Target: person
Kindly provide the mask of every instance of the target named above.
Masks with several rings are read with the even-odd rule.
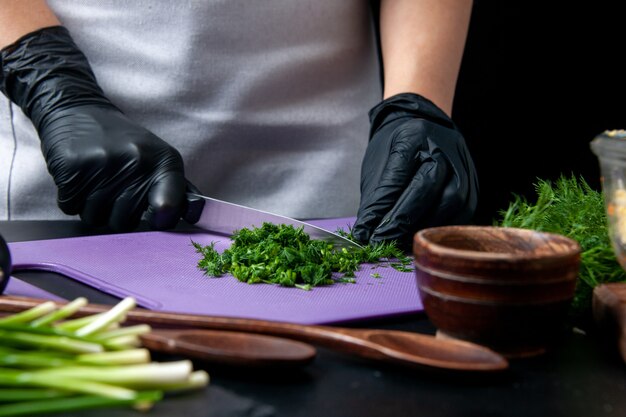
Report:
[[[454,93],[472,8],[472,0],[381,0],[375,23],[369,3],[361,0],[237,1],[209,1],[5,0],[0,11],[0,89],[8,99],[0,107],[0,219],[56,219],[77,216],[92,226],[107,225],[118,231],[133,230],[144,217],[155,230],[174,227],[185,212],[187,190],[196,191],[221,199],[297,218],[357,216],[352,232],[362,243],[395,240],[409,243],[414,232],[422,227],[470,221],[478,202],[477,173],[462,135],[450,117]],[[379,27],[381,60],[374,28]]]

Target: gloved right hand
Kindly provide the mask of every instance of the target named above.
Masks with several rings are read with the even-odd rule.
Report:
[[[81,219],[90,224],[99,226],[107,224],[117,231],[131,230],[137,226],[145,210],[150,226],[157,229],[172,228],[185,211],[187,182],[185,178],[182,158],[178,151],[149,131],[130,120],[106,98],[99,86],[87,60],[64,27],[56,26],[39,30],[25,36],[12,45],[2,50],[0,56],[0,90],[19,106],[32,121],[40,136],[42,150],[48,169],[58,189],[58,205],[65,214],[80,214]]]
[[[452,224],[462,224],[468,222],[475,212],[478,196],[478,179],[472,159],[463,137],[453,121],[431,101],[416,93],[400,93],[382,101],[370,111],[371,130],[369,143],[363,160],[361,178],[361,200],[357,218],[352,230],[353,236],[361,242],[374,244],[386,241],[395,241],[404,249],[410,251],[414,234],[422,228]]]

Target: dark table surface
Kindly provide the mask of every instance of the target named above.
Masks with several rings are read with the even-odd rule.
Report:
[[[451,374],[375,364],[320,348],[316,359],[305,367],[288,370],[266,369],[236,369],[220,367],[205,363],[196,363],[196,367],[206,369],[211,376],[211,385],[203,391],[166,398],[146,415],[155,417],[256,416],[314,417],[351,416],[478,416],[482,417],[509,416],[562,416],[573,417],[626,416],[626,366],[619,356],[613,342],[602,337],[591,324],[578,331],[571,331],[564,335],[560,344],[546,354],[538,357],[512,360],[509,371],[496,374]],[[24,221],[20,222],[0,222],[0,234],[9,242],[107,233],[105,229],[95,230],[73,221],[46,222]],[[68,299],[84,295],[92,302],[113,304],[117,299],[56,275],[42,272],[21,273],[14,276]],[[362,322],[345,326],[395,329],[432,334],[436,331],[425,315],[418,314],[377,321]],[[142,416],[146,414],[116,408],[63,415],[70,416]],[[192,226],[180,225],[181,230]]]

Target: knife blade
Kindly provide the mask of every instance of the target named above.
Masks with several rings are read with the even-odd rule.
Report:
[[[306,222],[292,218],[240,205],[193,193],[187,193],[187,212],[184,219],[203,229],[228,236],[232,235],[234,231],[244,228],[261,227],[264,222],[272,223],[278,225],[282,224],[291,225],[297,228],[303,227],[303,231],[309,235],[311,239],[323,240],[333,244],[335,248],[358,249],[362,246],[344,237]]]

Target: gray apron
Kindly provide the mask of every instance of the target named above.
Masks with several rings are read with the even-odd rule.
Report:
[[[187,178],[209,196],[299,218],[354,216],[358,207],[360,165],[368,141],[368,110],[381,99],[377,53],[368,2],[361,0],[221,0],[191,1],[51,0],[47,1],[88,58],[104,92],[128,116],[177,148],[183,156]],[[35,130],[19,108],[0,95],[0,219],[68,219],[56,206],[56,188],[46,169]]]

